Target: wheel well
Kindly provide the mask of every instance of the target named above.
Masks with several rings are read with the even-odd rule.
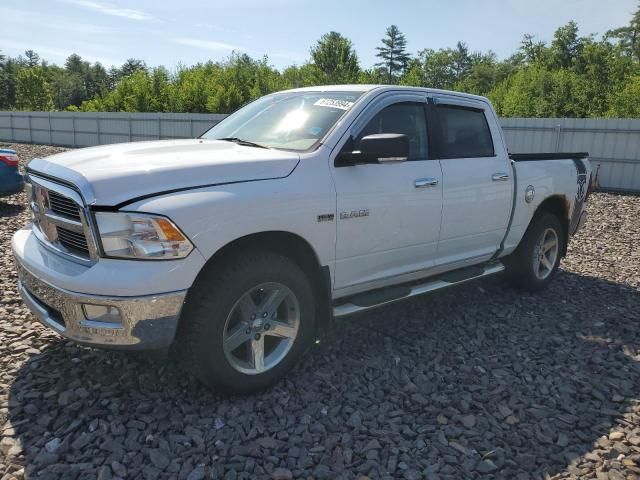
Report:
[[[563,229],[563,240],[564,238],[562,256],[566,255],[569,236],[569,213],[570,205],[566,197],[557,195],[546,198],[540,205],[539,205],[534,215],[536,215],[543,211],[555,215],[559,220]]]
[[[331,286],[329,268],[321,266],[313,247],[303,238],[293,233],[282,231],[270,231],[252,234],[239,238],[229,243],[217,251],[205,264],[203,271],[214,268],[226,259],[250,251],[266,251],[276,253],[290,258],[308,275],[315,292],[321,292],[317,299],[317,312],[318,326],[320,330],[327,330],[332,320],[331,295]]]

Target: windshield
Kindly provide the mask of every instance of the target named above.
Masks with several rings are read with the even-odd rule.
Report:
[[[241,144],[299,151],[307,150],[316,145],[364,92],[292,92],[266,96],[255,101],[237,111],[203,134],[201,138],[235,141]]]

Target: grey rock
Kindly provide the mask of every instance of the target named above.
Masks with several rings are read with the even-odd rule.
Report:
[[[276,468],[273,472],[271,476],[272,480],[292,480],[293,478],[293,474],[289,469],[283,468]]]
[[[48,453],[47,451],[43,449],[38,454],[33,461],[34,465],[42,468],[55,463],[58,461],[59,457],[58,455],[52,453]]]
[[[92,439],[92,435],[84,433],[82,433],[71,443],[71,447],[75,450],[81,450],[89,444],[89,443]]]
[[[481,473],[485,474],[494,472],[499,469],[498,468],[493,461],[489,459],[484,459],[486,460],[483,460],[477,465],[476,470]]]
[[[419,471],[412,469],[410,469],[405,471],[404,470],[403,477],[405,480],[418,480],[422,479],[422,475]]]
[[[171,460],[168,453],[164,450],[160,449],[151,449],[149,452],[149,457],[153,465],[157,468],[161,470],[165,469],[169,464]]]
[[[279,446],[279,442],[272,437],[264,437],[256,440],[256,443],[263,448],[268,449],[274,449],[278,447]]]
[[[206,475],[205,468],[203,465],[199,465],[190,472],[186,480],[202,480],[204,479]]]
[[[54,437],[54,438],[48,441],[45,445],[45,450],[49,453],[53,454],[57,453],[60,449],[61,443],[62,443],[60,439],[56,437]]]
[[[476,419],[475,415],[473,415],[469,414],[462,417],[461,420],[462,424],[467,428],[472,428],[474,427],[476,423]]]
[[[125,478],[127,477],[127,471],[126,467],[119,462],[118,461],[115,461],[111,462],[111,468],[114,474],[118,476],[118,477]]]
[[[359,428],[362,424],[362,417],[359,411],[355,411],[355,412],[351,414],[351,415],[347,421],[347,425],[354,428]]]
[[[105,465],[103,465],[103,466],[99,468],[98,473],[97,480],[111,480],[112,478],[112,472],[109,466]]]

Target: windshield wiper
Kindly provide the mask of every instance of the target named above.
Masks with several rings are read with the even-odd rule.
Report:
[[[268,149],[269,147],[253,142],[235,137],[225,137],[223,138],[219,138],[216,140],[228,141],[236,143],[240,145],[252,147]]]

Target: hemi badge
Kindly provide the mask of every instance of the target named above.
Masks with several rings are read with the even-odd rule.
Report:
[[[330,222],[334,220],[335,215],[333,214],[320,214],[322,215],[318,215],[318,222]]]

